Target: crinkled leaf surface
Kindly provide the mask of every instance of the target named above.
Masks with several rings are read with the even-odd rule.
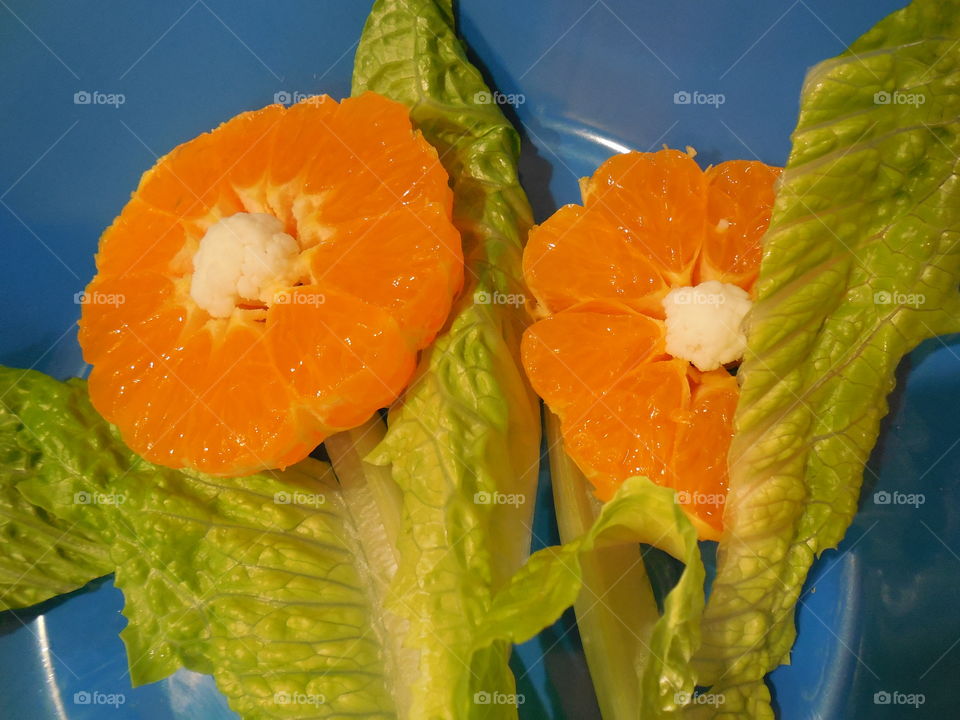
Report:
[[[45,460],[38,447],[36,437],[21,421],[20,414],[26,411],[42,416],[43,409],[61,392],[67,392],[62,384],[38,372],[0,367],[0,540],[2,547],[0,558],[0,610],[25,607],[82,587],[90,581],[114,571],[106,549],[87,533],[70,523],[65,522],[29,502],[15,486],[38,471],[37,465]],[[81,408],[72,407],[69,411],[80,412]]]
[[[328,465],[310,459],[284,472],[226,480],[154,466],[136,457],[91,407],[82,381],[61,384],[51,380],[33,387],[35,401],[21,409],[22,424],[32,432],[43,461],[18,487],[31,502],[100,540],[116,569],[116,584],[124,593],[128,625],[123,632],[134,685],[165,678],[180,667],[213,674],[232,707],[245,718],[394,717],[393,684],[397,673],[383,642],[386,622],[350,508],[346,507]]]
[[[438,150],[454,188],[454,221],[463,236],[467,283],[445,329],[423,356],[416,376],[401,404],[390,412],[387,436],[370,460],[391,465],[393,477],[404,492],[403,526],[399,541],[399,567],[392,595],[394,610],[410,620],[409,644],[421,650],[420,675],[410,714],[417,718],[445,717],[453,706],[456,718],[517,716],[514,705],[477,705],[470,701],[474,692],[513,692],[513,679],[507,666],[508,644],[496,643],[473,652],[494,592],[514,572],[528,552],[540,439],[539,406],[518,368],[518,341],[527,317],[519,300],[522,295],[520,264],[522,242],[532,217],[517,176],[519,138],[496,104],[483,101],[491,95],[478,70],[470,64],[454,31],[451,0],[381,0],[375,4],[356,54],[353,91],[376,91],[409,106],[415,125]]]
[[[960,3],[919,0],[881,22],[842,55],[812,68],[803,88],[800,116],[767,236],[741,376],[742,390],[730,455],[731,479],[717,575],[705,613],[700,684],[717,683],[749,698],[765,674],[786,660],[795,636],[793,611],[810,564],[823,551],[839,544],[855,512],[865,463],[876,440],[899,359],[924,339],[960,329],[960,178],[958,172],[960,134]]]

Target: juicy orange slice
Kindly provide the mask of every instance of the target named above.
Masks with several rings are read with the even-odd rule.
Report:
[[[768,224],[779,170],[757,162],[733,161],[702,171],[690,155],[673,149],[652,153],[627,153],[610,158],[582,185],[584,204],[566,206],[532,230],[524,253],[523,274],[544,318],[527,328],[522,345],[522,360],[532,386],[559,417],[566,450],[594,486],[598,498],[607,501],[626,478],[640,474],[678,491],[677,496],[703,538],[719,538],[727,483],[727,459],[738,392],[735,378],[724,368],[702,373],[684,359],[670,357],[666,352],[663,299],[671,289],[713,280],[752,290],[760,262],[760,240]]]
[[[662,311],[661,301],[669,287],[660,270],[657,259],[651,257],[647,248],[635,236],[625,233],[608,214],[594,208],[569,205],[560,209],[547,221],[530,234],[523,256],[523,268],[527,282],[543,311],[555,313],[588,301],[604,301],[623,304],[634,309],[654,314]]]
[[[311,99],[287,108],[277,105],[239,115],[214,130],[176,148],[146,173],[128,205],[101,238],[96,275],[88,287],[80,324],[80,342],[91,371],[89,386],[93,404],[120,432],[131,448],[153,462],[220,475],[240,475],[299,461],[330,433],[357,425],[398,397],[413,373],[417,352],[431,342],[441,327],[462,284],[463,263],[460,238],[451,221],[452,195],[435,150],[413,129],[404,107],[371,92],[339,103],[327,97]],[[197,291],[199,250],[213,231],[234,217],[264,217],[296,242],[275,285],[250,290],[250,277],[237,278],[234,303],[221,313]],[[245,255],[243,273],[259,259]]]
[[[708,187],[705,236],[695,283],[712,280],[740,285],[746,289],[751,288],[756,279],[761,257],[761,239],[769,224],[774,197],[774,187],[781,170],[755,161],[736,160],[722,163],[705,171]]]

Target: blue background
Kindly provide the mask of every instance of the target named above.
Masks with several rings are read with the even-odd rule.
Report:
[[[86,372],[74,334],[79,308],[73,300],[92,275],[97,239],[156,156],[243,110],[271,103],[278,92],[347,94],[355,43],[369,7],[363,0],[255,2],[219,0],[40,3],[29,0],[1,0],[0,5],[0,239],[0,362],[66,377]],[[524,96],[511,113],[524,135],[522,175],[539,219],[578,197],[576,180],[617,150],[694,146],[704,164],[741,156],[781,165],[787,156],[801,82],[808,67],[835,54],[902,2],[885,0],[731,2],[464,0],[458,8],[459,23],[474,58],[498,90]],[[960,661],[960,521],[958,492],[960,423],[950,399],[960,397],[960,340],[946,337],[928,342],[905,360],[881,440],[866,472],[862,508],[842,546],[819,560],[803,593],[793,665],[773,673],[774,693],[782,720],[956,717]],[[151,686],[130,691],[120,639],[122,597],[108,580],[30,611],[0,614],[0,718],[195,718],[232,717],[209,678],[185,672]],[[525,718],[598,718],[571,614],[514,653]],[[556,541],[548,486],[542,484],[536,544]],[[925,493],[921,508],[875,504],[872,495],[880,490]],[[74,692],[124,693],[127,702],[118,709],[74,704]],[[875,692],[924,693],[921,708],[876,705]],[[121,106],[73,104],[77,91],[124,94]],[[723,93],[723,105],[675,105],[675,92]]]

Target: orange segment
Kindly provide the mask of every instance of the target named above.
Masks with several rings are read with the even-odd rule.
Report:
[[[637,242],[635,236],[622,232],[608,216],[594,208],[587,209],[573,204],[559,210],[545,222],[531,230],[523,256],[523,269],[529,288],[543,308],[550,312],[559,312],[579,303],[592,300],[614,301],[634,309],[655,314],[663,309],[659,303],[668,290],[666,282],[644,247]]]
[[[178,218],[197,219],[213,214],[219,217],[242,209],[237,199],[223,179],[227,166],[219,152],[220,138],[212,133],[205,133],[187,144],[179,146],[158,161],[156,165],[143,175],[137,193],[141,200],[155,209],[172,214]]]
[[[188,233],[188,227],[175,216],[155,209],[135,195],[127,205],[123,212],[103,234],[97,259],[98,267],[110,275],[121,276],[130,272],[156,271],[161,272],[171,265],[184,246]]]
[[[332,139],[332,157],[345,159],[333,161],[322,154],[307,168],[306,181],[310,193],[319,190],[326,192],[325,201],[318,209],[318,219],[329,224],[347,221],[361,217],[371,217],[428,199],[439,203],[448,209],[452,208],[452,192],[436,151],[419,133],[414,131],[405,107],[373,93],[367,92],[359,96],[343,100],[328,126]]]
[[[592,396],[582,396],[560,415],[566,451],[582,469],[595,486],[597,495],[603,501],[609,500],[624,479],[641,474],[658,483],[670,484],[669,468],[678,422],[689,408],[690,390],[684,361],[672,359],[641,364],[637,369],[621,378],[596,399]]]
[[[678,428],[671,465],[676,487],[683,491],[677,497],[696,516],[703,520],[706,526],[700,526],[701,538],[718,539],[723,526],[722,517],[728,482],[727,455],[733,433],[733,419],[739,393],[736,379],[722,368],[701,375],[693,390],[690,411]]]
[[[435,302],[435,297],[452,295],[460,289],[463,279],[463,261],[459,235],[447,221],[446,208],[435,204],[415,211],[407,205],[369,220],[362,219],[340,224],[330,238],[308,251],[312,282],[317,285],[335,287],[355,297],[362,297],[368,302],[388,312],[396,321],[412,347],[422,347],[430,342],[446,316],[448,308]],[[401,265],[396,258],[405,258]]]
[[[141,327],[147,319],[146,327],[175,292],[173,280],[159,273],[146,273],[140,272],[121,277],[108,275],[99,275],[89,284],[84,293],[85,304],[83,310],[79,330],[80,345],[90,347],[84,357],[88,363],[95,364],[104,359],[125,336],[149,332]]]
[[[147,459],[167,466],[194,468],[215,475],[240,475],[297,462],[333,431],[356,426],[398,397],[413,373],[417,354],[440,330],[463,280],[461,241],[451,221],[452,196],[435,150],[413,129],[404,106],[370,93],[339,103],[325,96],[287,108],[277,105],[240,115],[172,151],[144,176],[136,193],[102,238],[97,259],[98,273],[87,289],[91,302],[83,306],[79,336],[85,359],[93,365],[88,386],[94,406],[118,428],[128,445]],[[254,227],[272,227],[269,222],[231,224],[238,247],[256,247],[264,253],[236,264],[240,277],[208,280],[199,294],[193,293],[195,255],[209,227],[240,212],[272,214],[297,244],[293,256],[289,238],[283,240],[280,290],[247,274],[247,263],[268,270],[281,260],[258,244],[277,237],[272,229],[262,238]],[[245,289],[224,317],[218,291],[234,297],[242,277]],[[216,245],[215,259],[230,254],[229,245]],[[204,307],[218,308],[214,317]]]
[[[386,312],[331,287],[318,285],[297,287],[289,302],[272,307],[266,327],[275,363],[307,408],[321,421],[325,429],[345,429],[361,424],[377,409],[393,401],[409,380],[414,370],[416,354],[408,345],[396,321]]]
[[[704,175],[698,165],[688,154],[675,150],[663,150],[655,153],[632,152],[613,156],[602,164],[590,179],[583,182],[583,197],[586,207],[598,210],[609,217],[637,245],[641,247],[673,285],[689,285],[694,262],[701,249],[706,202]]]
[[[774,187],[781,171],[760,162],[737,160],[722,163],[707,170],[708,195],[705,240],[695,282],[714,280],[738,285],[750,292],[758,274],[761,255],[761,240],[769,224],[774,198]]]
[[[237,474],[246,474],[271,465],[285,466],[291,453],[300,460],[323,439],[320,427],[299,426],[290,420],[296,418],[296,410],[291,411],[299,402],[276,366],[272,353],[274,338],[255,323],[238,322],[211,350],[212,361],[198,368],[199,376],[190,377],[182,365],[179,373],[180,379],[193,388],[203,388],[194,402],[188,404],[185,419],[188,423],[187,445],[192,452],[182,458],[183,464],[207,472],[217,472],[225,465],[230,465]]]
[[[625,375],[650,359],[663,355],[664,329],[662,322],[634,313],[616,315],[593,312],[571,312],[557,314],[535,323],[524,332],[521,348],[522,360],[534,389],[557,414],[575,404],[582,403],[584,398],[595,400]]]

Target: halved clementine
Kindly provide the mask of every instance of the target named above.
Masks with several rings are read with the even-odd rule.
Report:
[[[459,235],[451,222],[452,194],[435,150],[413,129],[404,106],[368,92],[338,103],[328,97],[311,98],[288,108],[277,105],[242,114],[173,150],[145,174],[132,198],[101,239],[96,275],[87,289],[80,324],[80,343],[91,370],[89,388],[94,406],[117,427],[130,447],[148,460],[168,466],[193,468],[215,475],[240,475],[297,462],[331,433],[360,424],[376,410],[394,402],[412,376],[417,354],[439,331],[462,284],[463,262]]]
[[[666,149],[655,153],[626,153],[609,158],[590,178],[582,180],[583,206],[567,205],[531,231],[523,261],[524,275],[542,318],[527,329],[522,342],[522,360],[531,384],[560,419],[565,449],[606,501],[626,478],[639,474],[678,491],[676,496],[704,538],[719,538],[727,484],[727,460],[738,393],[735,377],[723,367],[703,373],[684,358],[667,354],[664,299],[672,289],[716,281],[751,291],[759,268],[761,239],[768,225],[779,169],[757,162],[731,161],[702,171],[689,153]]]

